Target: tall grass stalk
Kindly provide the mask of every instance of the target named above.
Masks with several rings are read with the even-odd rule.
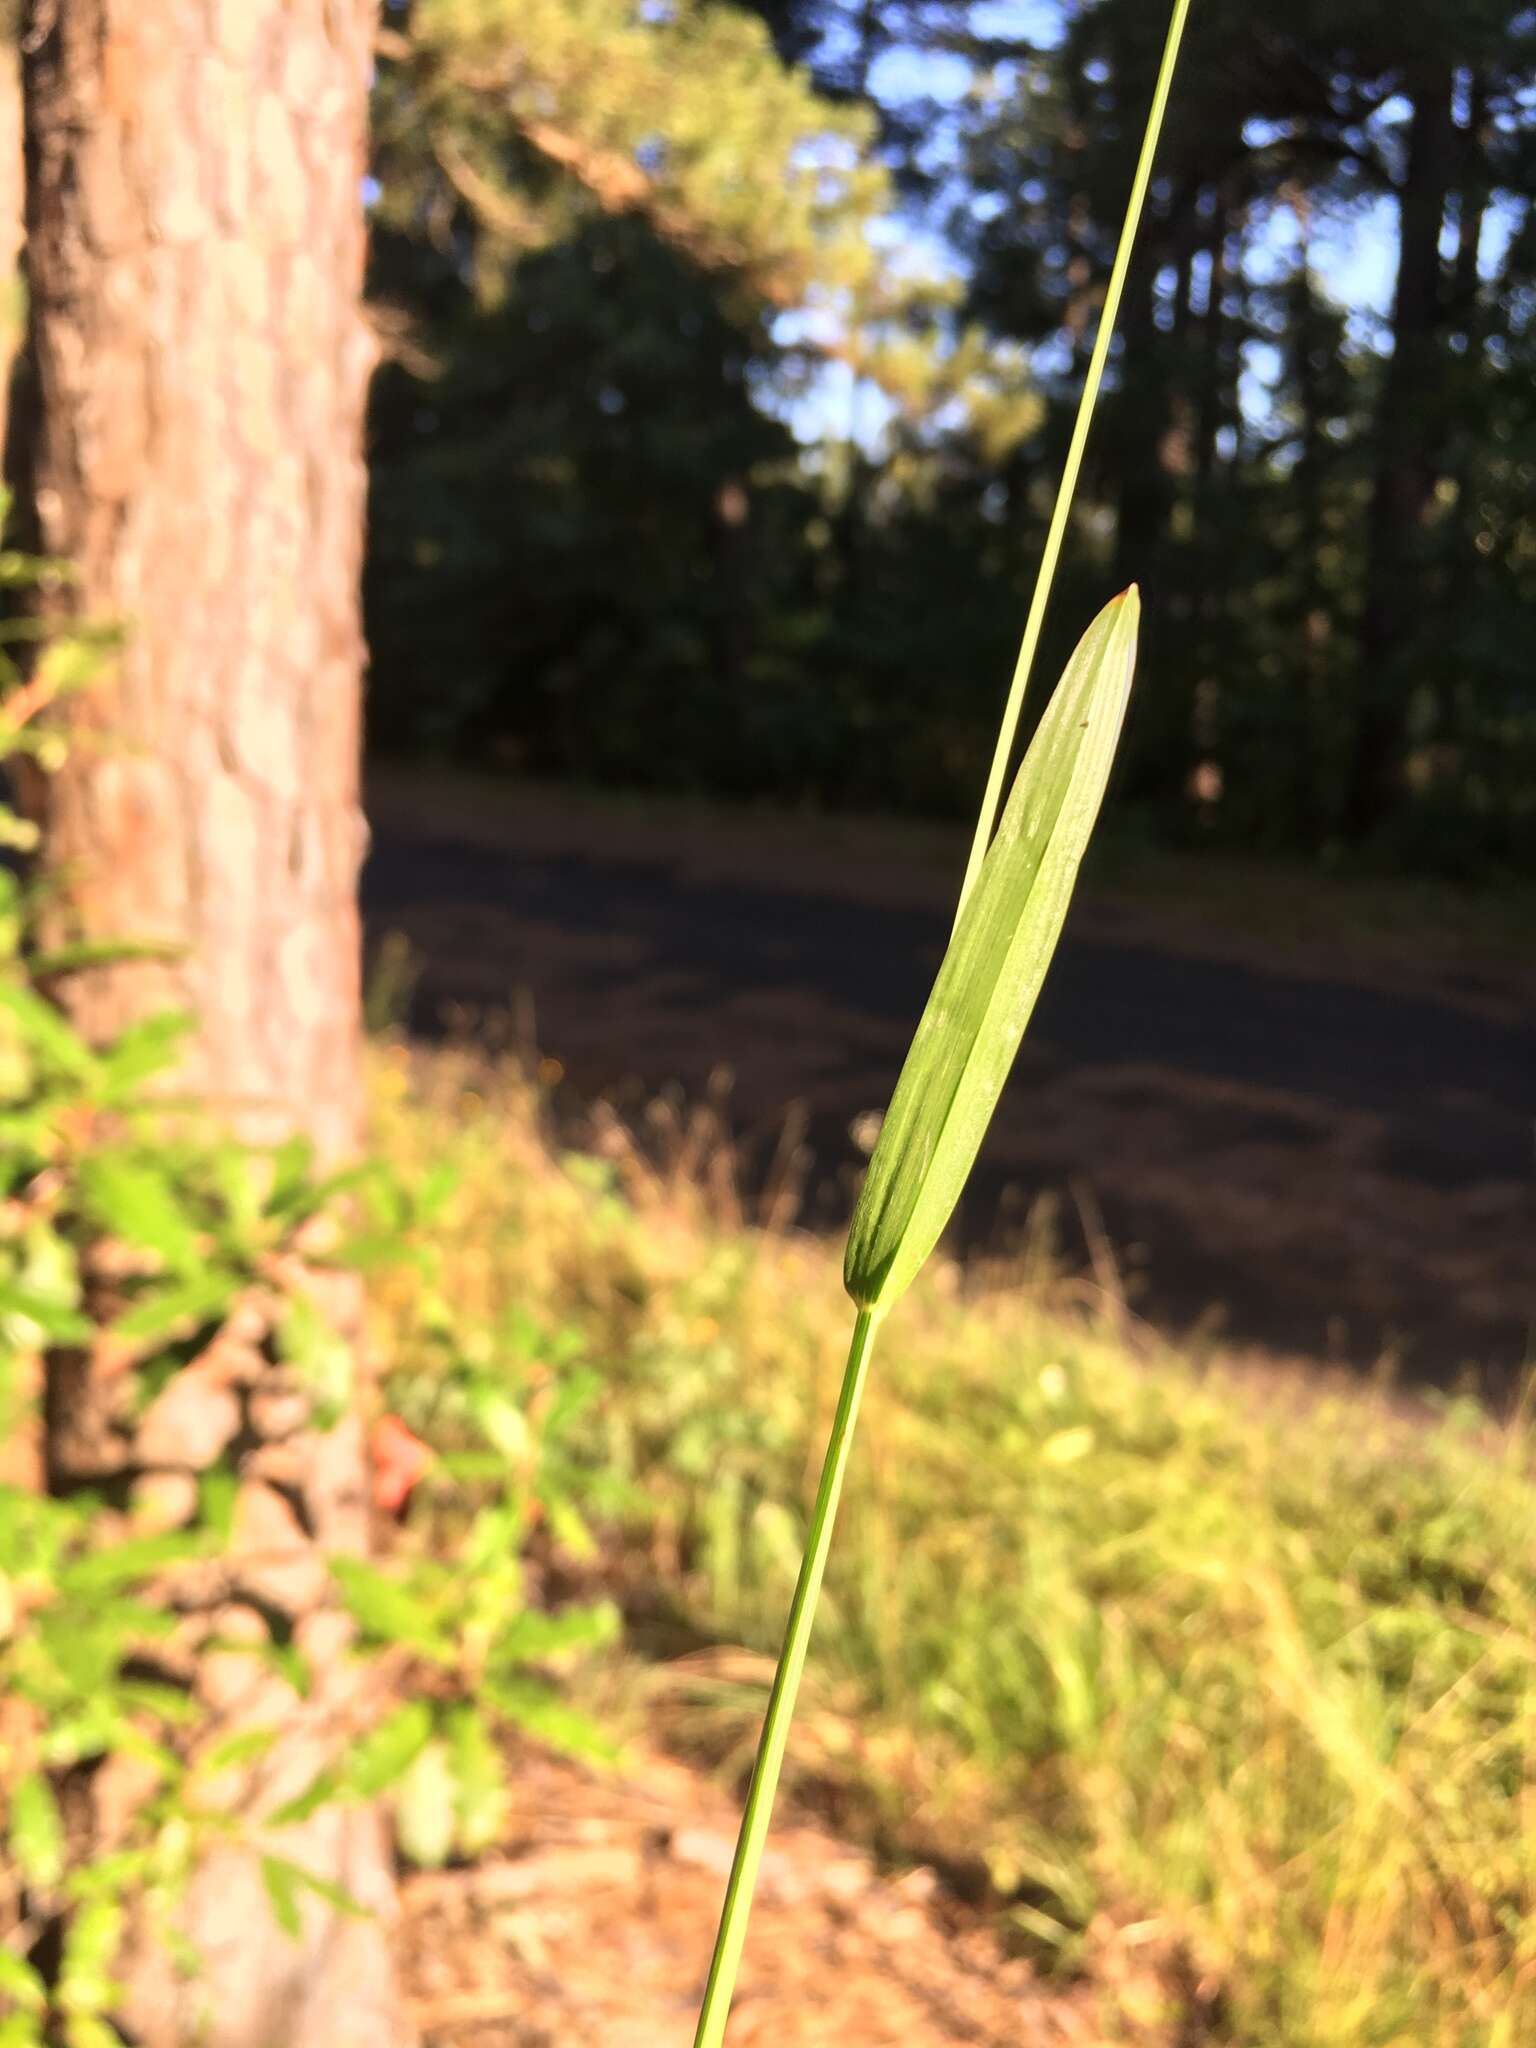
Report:
[[[763,1852],[828,1555],[832,1531],[873,1346],[874,1312],[866,1308],[857,1313],[847,1364],[812,1515],[801,1569],[791,1605],[784,1645],[770,1697],[702,2005],[696,2040],[699,2048],[722,2042],[748,1922],[751,1898]]]
[[[876,1327],[925,1262],[953,1211],[1003,1087],[1056,945],[1084,849],[1096,820],[1123,718],[1134,661],[1140,602],[1133,587],[1107,606],[1083,637],[1044,716],[993,840],[1002,785],[1152,168],[1190,0],[1176,1],[1109,286],[962,890],[951,941],[892,1099],[850,1231],[844,1279],[858,1315],[726,1891],[694,2048],[722,2048],[752,1901],[808,1648]]]
[[[1038,644],[1112,340],[1166,112],[1191,0],[1175,0],[1162,59],[1097,331],[1039,565],[1021,643],[958,900],[956,921],[975,883],[992,836],[1005,777]]]

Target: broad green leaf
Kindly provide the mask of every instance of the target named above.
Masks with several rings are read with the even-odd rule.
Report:
[[[65,2021],[65,2048],[121,2048],[122,2037],[114,2026],[95,2012],[69,2014]]]
[[[298,1901],[299,1885],[297,1868],[285,1859],[263,1855],[260,1864],[262,1880],[278,1927],[291,1939],[298,1940],[302,1930]]]
[[[80,1182],[84,1206],[92,1219],[128,1243],[155,1252],[170,1270],[190,1276],[203,1266],[197,1231],[172,1181],[159,1167],[121,1152],[103,1151],[81,1161]]]
[[[579,1560],[588,1560],[597,1554],[597,1542],[578,1511],[568,1499],[556,1498],[546,1501],[546,1522],[551,1535],[560,1546]]]
[[[39,1738],[39,1756],[52,1768],[68,1768],[84,1760],[104,1754],[110,1749],[121,1726],[121,1719],[109,1708],[93,1702],[81,1712],[58,1714]]]
[[[342,1797],[343,1790],[339,1771],[328,1767],[319,1772],[302,1791],[276,1809],[271,1816],[272,1825],[281,1827],[299,1823],[307,1819],[322,1806]]]
[[[321,1899],[335,1910],[351,1917],[367,1917],[367,1909],[342,1887],[311,1872],[286,1858],[274,1855],[262,1855],[261,1873],[275,1917],[280,1928],[293,1939],[302,1933],[299,1905],[300,1894],[309,1893]]]
[[[497,1585],[497,1598],[516,1597],[522,1582],[522,1549],[528,1522],[526,1508],[519,1502],[503,1501],[477,1512],[463,1540],[459,1555],[466,1573]]]
[[[266,1160],[237,1144],[228,1142],[212,1147],[205,1166],[226,1212],[220,1227],[220,1240],[243,1260],[254,1259],[263,1245],[262,1227],[268,1167]]]
[[[346,1608],[367,1635],[410,1648],[441,1664],[450,1664],[455,1656],[452,1639],[430,1609],[406,1588],[358,1559],[335,1557],[330,1563]]]
[[[1057,944],[1079,866],[1101,804],[1126,706],[1136,650],[1139,600],[1134,586],[1101,611],[1073,654],[1020,769],[996,835],[956,927],[893,1095],[852,1222],[845,1265],[845,1285],[856,1304],[882,1316],[916,1276],[950,1219],[994,1111]]]
[[[13,1343],[37,1345],[43,1335],[58,1343],[87,1343],[94,1331],[90,1320],[79,1312],[82,1294],[77,1252],[61,1232],[40,1220],[27,1228],[22,1239],[20,1269],[0,1283],[0,1314],[7,1326],[4,1333]]]
[[[283,1359],[293,1367],[306,1392],[313,1398],[317,1424],[326,1428],[344,1411],[352,1391],[353,1359],[351,1348],[308,1295],[297,1293],[289,1296],[276,1332],[278,1348]]]
[[[0,984],[0,1006],[8,1010],[17,1020],[28,1043],[60,1071],[82,1078],[93,1075],[97,1069],[97,1059],[85,1042],[50,1003],[30,989],[16,984]]]
[[[526,1459],[530,1448],[531,1436],[526,1416],[512,1395],[503,1388],[481,1382],[470,1389],[467,1401],[469,1415],[481,1433],[496,1451],[515,1463]]]
[[[481,1853],[500,1839],[507,1816],[508,1801],[505,1763],[477,1704],[467,1703],[452,1709],[447,1730],[453,1768],[458,1847],[471,1856]]]
[[[21,1776],[12,1792],[10,1806],[9,1847],[16,1866],[28,1884],[46,1892],[58,1883],[63,1871],[63,1828],[55,1796],[46,1778],[34,1771]]]
[[[117,1851],[97,1857],[88,1864],[82,1863],[71,1869],[62,1888],[66,1896],[78,1904],[100,1901],[121,1900],[127,1891],[145,1884],[155,1871],[156,1847],[147,1845],[136,1849]]]
[[[190,1326],[193,1330],[222,1317],[240,1286],[239,1276],[221,1268],[211,1268],[192,1277],[153,1291],[115,1321],[113,1333],[128,1343],[139,1345],[165,1338]]]
[[[460,1173],[457,1167],[445,1161],[429,1169],[419,1185],[413,1191],[414,1219],[419,1223],[433,1221],[459,1185]]]
[[[343,1885],[300,1868],[298,1875],[303,1888],[330,1906],[337,1912],[351,1918],[367,1919],[372,1917],[371,1910]]]
[[[368,1276],[386,1272],[418,1256],[402,1234],[388,1232],[368,1232],[342,1238],[326,1256],[326,1264]]]
[[[309,1138],[300,1133],[284,1141],[272,1154],[272,1179],[266,1201],[266,1212],[270,1217],[287,1219],[295,1216],[306,1202],[313,1188],[314,1146]]]
[[[346,1772],[348,1784],[361,1797],[370,1798],[399,1783],[433,1735],[432,1711],[426,1701],[418,1699],[407,1702],[359,1740],[348,1756]]]
[[[114,2004],[121,1991],[108,1975],[121,1941],[124,1914],[122,1906],[114,1900],[98,1899],[84,1905],[71,1917],[65,1938],[57,2001],[68,2016],[83,2016],[102,2012]]]
[[[195,1027],[195,1017],[186,1012],[167,1009],[126,1028],[101,1056],[101,1084],[110,1095],[119,1099],[149,1079],[175,1065],[179,1049]],[[186,948],[169,944],[134,945],[126,950],[116,943],[110,948],[91,948],[92,954],[142,958],[176,958]]]
[[[601,1375],[587,1367],[579,1371],[568,1370],[573,1360],[586,1349],[585,1339],[578,1332],[566,1329],[554,1332],[544,1346],[544,1354],[550,1364],[561,1367],[561,1374],[543,1421],[542,1429],[545,1438],[557,1438],[594,1405],[603,1390]]]
[[[184,1727],[194,1722],[203,1710],[190,1694],[172,1685],[156,1681],[124,1679],[120,1681],[118,1695],[121,1706],[128,1711],[138,1711],[155,1716],[174,1727]]]
[[[59,1576],[59,1591],[74,1598],[84,1596],[97,1600],[121,1588],[129,1586],[169,1566],[207,1553],[208,1537],[198,1530],[171,1530],[119,1542],[114,1548],[95,1551],[71,1563]],[[141,1617],[136,1609],[124,1609],[123,1622],[137,1624]]]
[[[199,1479],[199,1521],[220,1547],[227,1547],[232,1540],[239,1487],[237,1475],[227,1464],[210,1467]]]
[[[595,1647],[613,1641],[619,1632],[618,1612],[606,1603],[588,1607],[572,1607],[556,1615],[530,1610],[511,1619],[493,1644],[489,1659],[491,1668],[501,1673],[515,1665],[546,1660],[573,1649]]]
[[[485,1701],[512,1725],[566,1753],[599,1761],[611,1761],[617,1751],[587,1715],[567,1705],[548,1687],[528,1678],[485,1678],[480,1689]]]
[[[0,1946],[0,1996],[35,2014],[45,2010],[48,2000],[46,1983],[40,1973],[10,1949]]]
[[[92,968],[145,959],[174,959],[186,951],[185,947],[151,942],[101,941],[82,941],[61,946],[45,952],[29,954],[26,962],[29,974],[36,980],[50,979]],[[116,1081],[113,1069],[115,1046],[103,1058],[104,1078]]]
[[[400,1846],[412,1861],[425,1868],[441,1867],[452,1851],[457,1825],[455,1772],[447,1745],[435,1738],[422,1748],[394,1792],[393,1803]]]
[[[61,1344],[88,1343],[96,1326],[72,1307],[38,1290],[0,1280],[0,1331],[11,1344],[35,1349],[45,1338]]]
[[[199,1760],[199,1768],[210,1774],[215,1774],[261,1758],[267,1754],[276,1739],[278,1730],[271,1727],[258,1727],[237,1732],[212,1748]]]

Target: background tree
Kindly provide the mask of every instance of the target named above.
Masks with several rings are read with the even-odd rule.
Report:
[[[820,796],[830,760],[857,759],[860,801],[968,809],[1093,324],[1160,29],[1133,0],[1034,11],[1025,27],[960,0],[874,6],[812,0],[630,12],[613,0],[550,0],[513,21],[498,0],[391,7],[375,134],[381,232],[374,287],[396,359],[381,393],[374,471],[380,542],[369,602],[451,633],[468,664],[441,663],[429,690],[412,654],[380,671],[381,741],[430,728],[438,743],[480,746],[492,728],[526,764],[612,778],[713,783],[750,758],[757,787]],[[1123,794],[1155,833],[1484,873],[1529,857],[1535,720],[1507,657],[1532,588],[1518,397],[1530,272],[1532,21],[1512,0],[1292,8],[1281,21],[1215,0],[1196,14],[1068,567],[1079,609],[1135,573],[1147,587],[1146,690],[1129,738]],[[465,439],[455,501],[492,588],[542,626],[498,656],[466,576],[443,582],[442,498],[417,491],[413,465],[490,348],[507,364],[496,416],[536,444],[549,393],[570,419],[622,403],[602,427],[676,574],[637,582],[592,673],[628,663],[637,717],[566,721],[552,744],[551,702],[581,703],[551,594],[517,565],[549,558],[540,491],[500,492],[495,466]],[[699,462],[691,495],[651,455],[680,437],[646,432],[677,323],[700,319],[730,345],[674,357],[695,406],[736,423]],[[575,644],[600,570],[619,582],[605,469],[578,463],[557,490]],[[659,750],[630,744],[667,702],[670,676],[703,743]],[[627,398],[592,321],[633,337],[654,372]],[[731,483],[750,515],[724,553],[707,509]],[[872,756],[852,739],[878,716],[885,733],[928,733]],[[720,565],[742,594],[736,631],[719,633]],[[597,224],[625,215],[624,264]],[[539,368],[510,366],[536,330]],[[665,292],[649,243],[673,253]]]
[[[532,8],[441,0],[387,10],[376,104],[373,299],[391,359],[376,388],[373,433],[374,547],[368,583],[377,739],[399,746],[412,734],[478,750],[500,733],[511,756],[535,767],[743,789],[835,786],[864,711],[855,644],[876,614],[849,608],[853,502],[863,475],[855,439],[844,435],[814,477],[788,429],[795,407],[833,371],[851,401],[891,419],[908,463],[927,460],[933,419],[1007,446],[1039,416],[1022,357],[953,319],[957,281],[926,261],[893,260],[894,188],[872,147],[877,121],[845,91],[833,98],[784,63],[753,13],[717,3],[638,13],[618,0],[551,0]],[[849,691],[826,688],[829,664],[849,678]]]
[[[1114,576],[1148,579],[1147,663],[1158,680],[1134,732],[1130,787],[1166,830],[1213,829],[1245,845],[1370,844],[1386,858],[1432,858],[1442,865],[1512,856],[1525,825],[1474,763],[1491,719],[1526,759],[1531,729],[1500,684],[1496,639],[1467,598],[1475,563],[1446,508],[1461,499],[1450,451],[1498,434],[1488,405],[1503,379],[1479,312],[1501,288],[1487,277],[1487,232],[1520,208],[1527,174],[1509,143],[1528,121],[1532,79],[1529,17],[1510,5],[1454,10],[1435,1],[1386,21],[1375,8],[1299,9],[1271,23],[1216,2],[1200,12],[1129,300],[1117,405],[1099,445],[1095,497],[1112,512]],[[968,188],[955,233],[972,251],[973,305],[989,322],[1051,345],[1082,330],[1073,284],[1103,275],[1102,229],[1125,182],[1130,110],[1145,100],[1152,28],[1143,10],[1107,1],[1068,15],[1057,47],[978,44],[977,61],[1012,65],[1031,90],[1002,93],[963,124]],[[1315,251],[1368,216],[1393,253],[1394,286],[1383,324],[1331,297]],[[1025,202],[974,213],[973,191],[1013,185]],[[1460,704],[1454,739],[1443,708],[1450,695]],[[1190,803],[1196,781],[1221,799]]]

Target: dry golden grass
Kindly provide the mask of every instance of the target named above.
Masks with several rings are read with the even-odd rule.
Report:
[[[1416,1423],[1367,1394],[1325,1392],[1303,1402],[1248,1399],[1240,1376],[1196,1371],[1145,1332],[995,1272],[982,1287],[940,1261],[883,1338],[790,1761],[800,1793],[893,1855],[937,1859],[993,1897],[1013,1935],[1050,1968],[1097,1970],[1110,2000],[1127,1930],[1184,1960],[1203,2037],[1278,2048],[1517,2048],[1536,2041],[1536,1534],[1528,1438],[1465,1407]],[[597,1376],[581,1454],[611,1493],[608,1569],[638,1615],[633,1654],[710,1643],[776,1648],[847,1330],[837,1247],[784,1228],[745,1227],[715,1130],[680,1118],[661,1166],[609,1123],[591,1154],[554,1157],[539,1090],[509,1065],[383,1048],[376,1078],[383,1149],[409,1167],[449,1162],[458,1184],[435,1229],[454,1312],[489,1329],[562,1331],[572,1370]],[[717,1652],[652,1667],[650,1713],[675,1744],[739,1767],[761,1710],[768,1659],[733,1664]],[[397,1374],[430,1369],[422,1335],[434,1312],[417,1278],[397,1271],[379,1294],[380,1339]]]

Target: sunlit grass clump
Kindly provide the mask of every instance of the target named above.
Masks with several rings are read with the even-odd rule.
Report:
[[[1046,1300],[1038,1288],[968,1289],[939,1261],[883,1330],[830,1560],[787,1781],[894,1854],[946,1859],[989,1891],[1041,1964],[1102,1980],[1107,2041],[1207,2039],[1279,2048],[1517,2048],[1536,2039],[1536,1533],[1527,1439],[1456,1415],[1426,1427],[1370,1399],[1278,1400]],[[817,1459],[838,1391],[848,1330],[838,1245],[722,1224],[718,1205],[625,1159],[556,1161],[544,1147],[537,1096],[513,1075],[453,1056],[381,1056],[379,1130],[390,1153],[457,1166],[461,1184],[440,1218],[445,1285],[465,1312],[546,1324],[599,1379],[585,1447],[594,1469],[632,1481],[637,1499],[609,1528],[613,1574],[696,1636],[762,1652],[762,1683],[694,1657],[645,1678],[673,1739],[742,1765],[748,1761],[804,1540]],[[427,1356],[415,1280],[399,1273],[380,1298],[385,1353],[401,1371]]]

